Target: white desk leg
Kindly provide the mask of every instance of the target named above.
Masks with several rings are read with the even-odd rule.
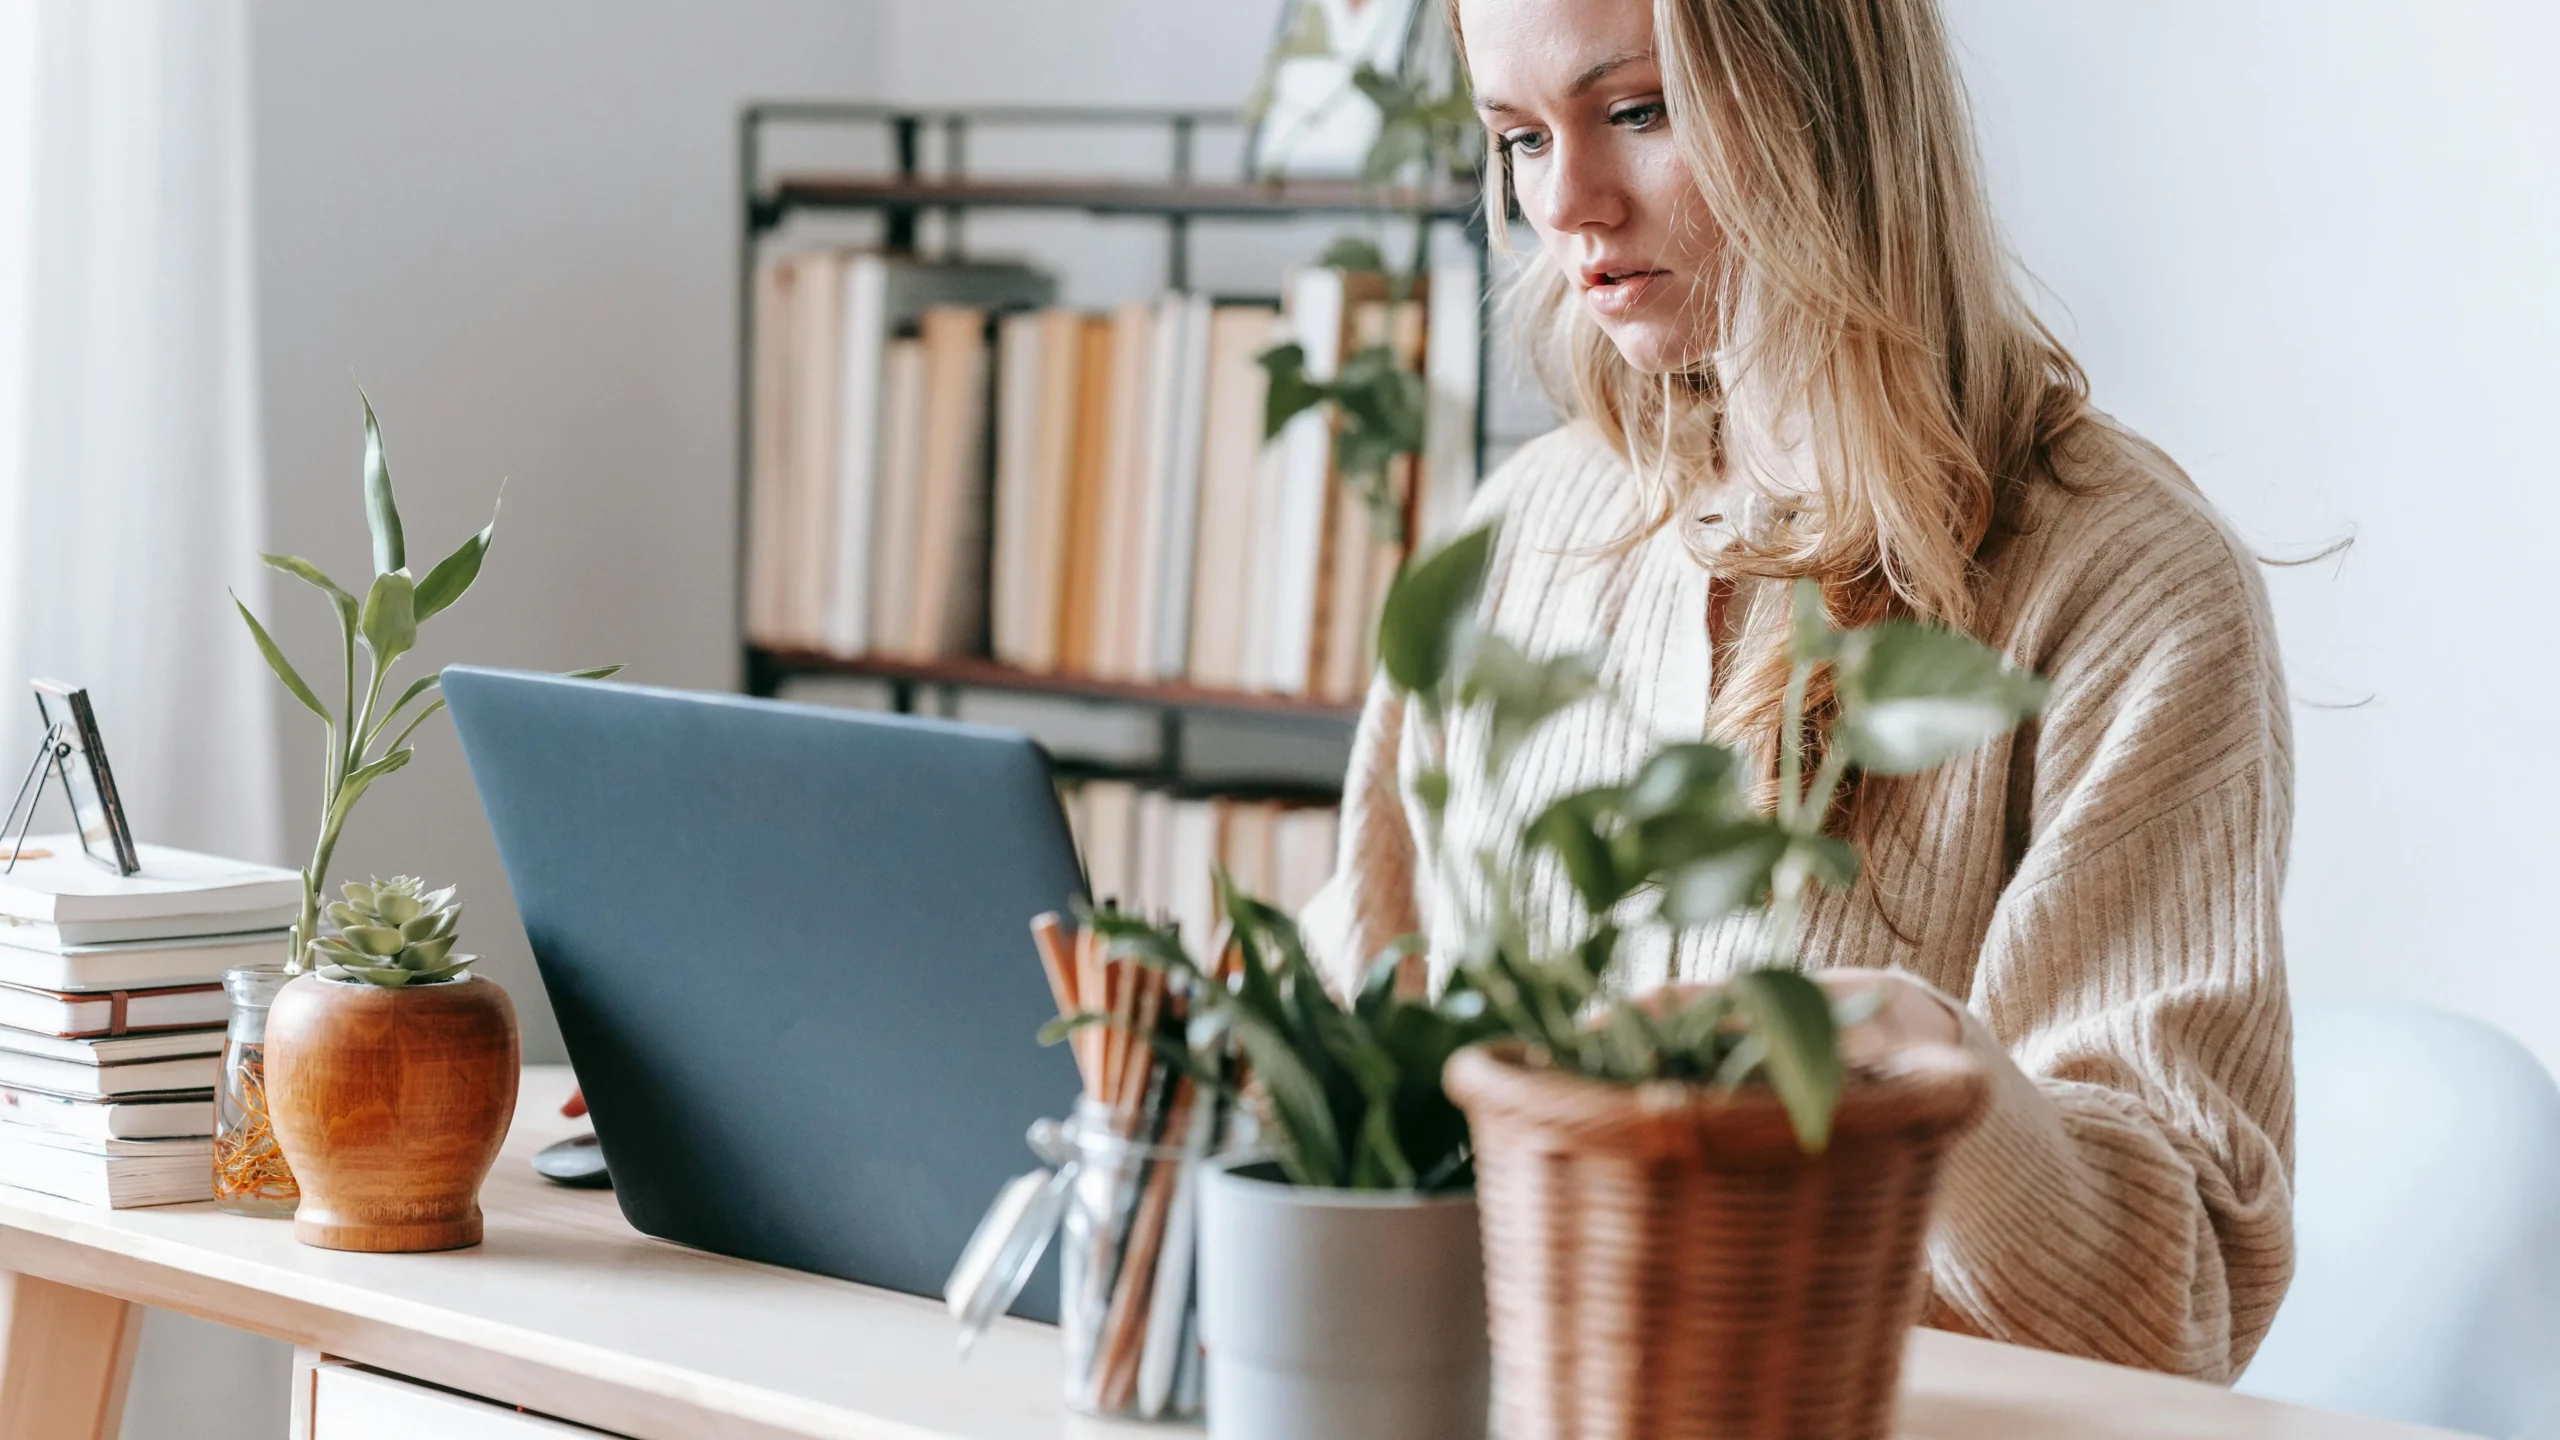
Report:
[[[141,1308],[118,1299],[21,1274],[0,1272],[0,1434],[15,1440],[117,1440],[141,1325]]]
[[[322,1363],[321,1352],[314,1347],[298,1346],[294,1349],[291,1375],[289,1440],[314,1440],[314,1412],[316,1374]]]

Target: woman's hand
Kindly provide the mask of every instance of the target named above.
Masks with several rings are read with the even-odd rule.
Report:
[[[1820,971],[1811,977],[1832,997],[1836,1009],[1846,1001],[1859,1000],[1858,1008],[1873,1008],[1868,1017],[1843,1033],[1843,1056],[1854,1063],[1914,1045],[1933,1044],[1961,1047],[1965,1038],[1960,1004],[1905,971],[1853,968]]]

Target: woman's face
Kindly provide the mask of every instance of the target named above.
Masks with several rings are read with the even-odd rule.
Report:
[[[1717,239],[1704,200],[1670,133],[1649,0],[1460,0],[1460,21],[1479,114],[1508,159],[1517,198],[1547,257],[1629,364],[1642,373],[1665,373],[1695,367],[1712,352]]]

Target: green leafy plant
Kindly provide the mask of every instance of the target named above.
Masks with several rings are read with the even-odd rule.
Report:
[[[1409,300],[1428,265],[1433,184],[1440,179],[1472,180],[1484,152],[1481,129],[1461,73],[1445,89],[1361,64],[1355,67],[1337,103],[1361,96],[1379,112],[1380,128],[1364,157],[1360,180],[1378,215],[1404,214],[1413,247],[1406,267],[1392,270],[1378,242],[1359,235],[1338,237],[1317,262],[1318,266],[1385,278],[1392,300]],[[1288,342],[1259,356],[1269,378],[1265,422],[1266,440],[1277,437],[1295,416],[1325,405],[1334,413],[1334,462],[1337,472],[1368,508],[1375,533],[1399,544],[1404,538],[1404,507],[1392,479],[1397,459],[1422,452],[1426,436],[1428,390],[1422,376],[1405,367],[1390,345],[1370,345],[1345,358],[1331,379],[1310,376],[1304,347]],[[1272,66],[1293,57],[1331,53],[1319,8],[1309,5],[1272,53]]]
[[[1843,1083],[1837,1029],[1853,1019],[1796,968],[1806,905],[1814,888],[1847,889],[1860,869],[1856,848],[1823,828],[1852,772],[1921,773],[2005,733],[2041,708],[2047,686],[1968,635],[1899,619],[1844,633],[1826,623],[1817,586],[1801,580],[1793,593],[1792,666],[1780,736],[1779,793],[1773,814],[1751,804],[1743,758],[1712,743],[1675,743],[1658,748],[1627,781],[1563,795],[1535,816],[1515,843],[1456,858],[1439,841],[1451,780],[1437,770],[1418,777],[1437,865],[1475,864],[1489,902],[1469,917],[1458,976],[1541,1064],[1621,1084],[1659,1080],[1771,1085],[1807,1151],[1823,1148]],[[1381,621],[1380,656],[1391,683],[1414,700],[1419,723],[1443,735],[1455,715],[1472,712],[1484,721],[1483,780],[1492,784],[1520,742],[1566,708],[1609,699],[1585,655],[1532,659],[1477,624],[1477,601],[1498,542],[1492,527],[1468,532],[1406,569],[1391,589]],[[1695,995],[1611,999],[1606,986],[1628,924],[1698,926],[1766,906],[1764,964]],[[1575,935],[1556,950],[1543,950],[1515,910],[1525,860],[1552,854],[1581,910]],[[1831,669],[1839,707],[1809,779],[1806,694],[1820,668]]]
[[[1236,1097],[1248,1082],[1260,1091],[1279,1162],[1292,1182],[1306,1186],[1433,1193],[1471,1188],[1474,1179],[1467,1121],[1439,1086],[1441,1070],[1460,1048],[1501,1034],[1501,1023],[1480,996],[1461,983],[1428,1000],[1398,993],[1395,973],[1409,946],[1397,945],[1378,957],[1348,1005],[1329,992],[1288,915],[1241,892],[1222,871],[1216,878],[1226,921],[1203,963],[1186,953],[1176,932],[1112,910],[1085,916],[1118,954],[1167,971],[1190,998],[1188,1034],[1150,1039],[1166,1062],[1206,1088]],[[1042,1038],[1053,1043],[1085,1025],[1111,1023],[1109,1015],[1088,1011],[1052,1023]]]
[[[440,981],[463,973],[476,957],[453,954],[460,911],[455,886],[429,892],[416,877],[402,876],[343,885],[343,900],[330,902],[325,911],[339,932],[313,941],[312,956],[324,962],[323,972],[387,987]]]
[[[261,554],[266,565],[303,581],[326,596],[340,625],[343,687],[335,710],[307,683],[265,627],[236,594],[232,597],[262,656],[294,699],[322,720],[326,734],[319,828],[313,855],[303,874],[303,902],[291,934],[286,969],[295,973],[308,968],[310,944],[319,938],[320,896],[340,834],[352,808],[376,781],[406,766],[415,757],[409,738],[446,702],[437,694],[442,673],[421,676],[386,706],[381,703],[395,663],[416,647],[420,627],[460,599],[477,579],[491,543],[497,517],[435,564],[422,579],[413,577],[376,415],[360,391],[364,413],[363,494],[375,574],[360,600],[308,561],[291,555]],[[574,672],[577,678],[604,678],[623,668],[615,665]],[[360,648],[367,660],[361,685],[356,657]]]

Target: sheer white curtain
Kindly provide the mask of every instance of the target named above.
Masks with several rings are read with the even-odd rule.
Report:
[[[264,527],[256,381],[244,12],[239,0],[12,0],[0,5],[0,471],[0,769],[34,744],[35,711],[22,686],[40,673],[89,685],[138,839],[281,860],[271,689],[224,591],[234,587],[255,606],[265,591],[256,556]]]
[[[271,688],[224,590],[261,604],[263,505],[252,281],[245,17],[240,0],[0,0],[0,770],[12,790],[37,733],[26,678],[53,675],[89,686],[138,838],[269,860],[282,860]],[[285,1428],[286,1352],[273,1343],[155,1311],[145,1328],[123,1440],[263,1440]]]

